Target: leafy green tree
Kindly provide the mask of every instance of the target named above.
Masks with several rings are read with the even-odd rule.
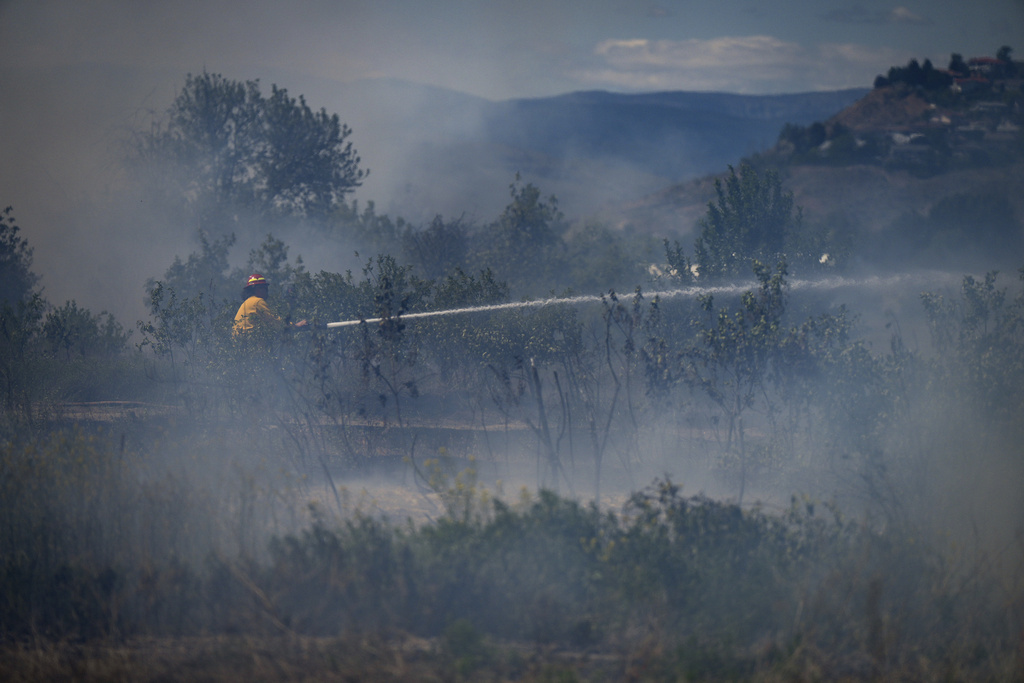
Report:
[[[270,284],[269,293],[274,300],[287,306],[292,305],[296,298],[293,289],[297,282],[306,272],[301,255],[296,256],[294,260],[289,261],[289,247],[281,240],[268,233],[266,238],[257,248],[250,251],[245,271],[235,270],[231,276],[236,292],[241,289],[241,284],[250,273],[257,272],[265,276]]]
[[[364,279],[360,286],[364,301],[371,302],[372,307],[364,316],[382,318],[378,323],[362,325],[360,332],[361,345],[358,358],[361,366],[364,388],[375,395],[385,416],[388,400],[392,403],[397,423],[402,424],[401,403],[404,394],[414,398],[420,393],[413,373],[419,359],[419,349],[415,333],[406,333],[406,324],[400,319],[403,314],[422,309],[429,299],[432,283],[421,279],[412,274],[412,267],[400,265],[391,255],[380,255],[364,267]]]
[[[468,377],[474,375],[481,362],[479,354],[480,340],[490,336],[493,325],[493,315],[470,318],[442,317],[422,321],[420,325],[425,337],[429,339],[458,339],[463,343],[455,344],[444,343],[427,345],[427,352],[437,366],[441,382],[450,387],[458,381],[466,382]],[[496,280],[492,271],[483,269],[476,277],[457,268],[454,272],[435,282],[433,290],[432,307],[437,310],[491,305],[508,302],[508,289],[506,283]]]
[[[432,279],[444,277],[466,267],[468,252],[468,229],[462,218],[447,221],[439,215],[433,219],[428,227],[422,230],[414,230],[408,226],[402,235],[402,250],[408,262],[415,264],[426,277]]]
[[[676,284],[692,284],[695,280],[695,271],[699,271],[699,267],[690,260],[678,240],[670,241],[664,238],[663,243],[665,254],[667,269],[661,276]]]
[[[341,124],[337,114],[328,115],[325,109],[315,112],[308,106],[302,95],[297,99],[289,97],[286,90],[273,85],[270,97],[262,100],[262,140],[257,141],[256,172],[257,197],[266,210],[290,216],[322,219],[328,217],[361,184],[366,172],[358,167],[361,161],[348,139],[352,130]]]
[[[485,232],[482,254],[486,266],[492,268],[499,277],[508,281],[514,291],[527,290],[535,293],[550,283],[555,265],[561,262],[563,248],[562,237],[566,224],[555,197],[543,198],[539,189],[532,184],[520,185],[518,173],[515,181],[510,187],[511,202],[506,206],[501,215]]]
[[[901,84],[915,88],[922,88],[930,90],[938,90],[946,88],[952,83],[951,75],[935,69],[930,60],[926,59],[923,65],[915,59],[911,59],[905,67],[891,67],[886,77],[879,76],[874,83],[876,88],[897,84]],[[963,74],[968,71],[962,63],[962,56],[954,54],[949,70],[958,73],[963,66]]]
[[[235,291],[239,288],[237,283],[233,284],[228,274],[229,264],[228,253],[237,240],[233,234],[211,240],[205,232],[198,232],[199,250],[192,253],[184,260],[176,256],[159,282],[165,288],[173,290],[178,298],[191,298],[201,295],[205,297],[208,303],[219,302],[236,298]],[[147,281],[146,290],[150,294],[158,281],[152,278]]]
[[[324,109],[313,111],[301,96],[297,100],[275,85],[267,97],[261,93],[258,81],[238,82],[205,72],[187,77],[185,85],[167,111],[165,119],[156,123],[149,131],[136,135],[130,157],[146,182],[146,190],[160,198],[172,221],[218,235],[240,231],[248,222],[280,217],[323,222],[345,204],[346,197],[358,187],[367,173],[360,168],[360,159],[348,139],[352,131]]]
[[[934,68],[930,60],[926,59],[922,70],[923,82],[924,87],[929,90],[938,90],[948,88],[953,82],[953,78],[948,74]]]
[[[904,356],[881,359],[873,356],[867,343],[851,337],[856,319],[843,306],[836,311],[810,317],[781,336],[769,377],[778,410],[770,413],[773,439],[787,453],[812,452],[833,466],[845,461],[860,467],[864,476],[864,464],[877,460],[882,450],[886,431],[894,420],[894,384],[898,384],[900,366],[907,360]],[[905,350],[897,346],[900,355]]]
[[[651,237],[613,229],[601,223],[588,222],[579,228],[571,231],[565,238],[565,266],[560,284],[582,292],[607,292],[612,289],[627,290],[643,280],[646,274],[646,265],[652,262],[657,243]]]
[[[921,85],[924,81],[924,74],[923,69],[920,64],[916,59],[911,59],[907,66],[902,71],[902,80],[911,85]],[[898,80],[891,77],[890,80]]]
[[[790,123],[785,124],[779,136],[779,143],[787,143],[793,146],[794,153],[799,156],[805,155],[810,151],[822,145],[828,138],[828,132],[824,124],[820,122],[816,122],[806,127]]]
[[[791,234],[798,230],[802,221],[802,211],[794,209],[793,194],[782,190],[781,180],[776,172],[770,171],[760,174],[749,164],[743,163],[738,174],[731,165],[726,181],[716,180],[717,201],[709,203],[706,217],[699,222],[701,233],[695,243],[696,260],[701,278],[717,279],[736,276],[746,272],[753,261],[772,262],[782,257]]]
[[[22,417],[31,421],[33,415],[31,398],[32,374],[31,361],[33,357],[34,346],[38,339],[46,304],[39,292],[15,302],[3,302],[0,306],[0,389],[2,393],[0,400],[6,413],[10,416]]]
[[[65,400],[74,392],[74,383],[91,391],[108,390],[115,382],[109,382],[112,367],[119,364],[129,336],[113,316],[105,311],[97,315],[71,301],[58,308],[52,307],[35,288],[38,278],[31,270],[32,249],[20,235],[11,207],[7,207],[0,222],[0,407],[7,417],[31,422],[36,411],[32,403],[42,400]],[[114,372],[129,370],[128,366],[119,365]],[[93,362],[100,359],[114,364]]]
[[[149,321],[139,321],[138,327],[143,336],[139,348],[151,347],[158,356],[165,357],[169,360],[172,380],[176,383],[185,379],[194,380],[199,377],[204,367],[205,351],[210,348],[218,330],[215,324],[211,324],[211,318],[217,318],[211,312],[207,300],[201,292],[192,296],[179,297],[174,288],[157,281],[148,288],[150,313],[151,317]]]
[[[364,301],[365,294],[355,282],[351,271],[344,274],[322,271],[315,274],[304,272],[297,276],[293,291],[297,302],[297,313],[308,319],[320,322],[329,322],[369,317],[369,305]]]
[[[249,273],[258,272],[264,275],[270,283],[270,293],[279,306],[288,304],[293,297],[284,296],[305,270],[301,256],[289,262],[288,245],[270,234],[250,253],[244,269],[230,267],[229,253],[236,241],[234,234],[211,240],[205,233],[199,233],[199,249],[183,259],[177,256],[159,281],[150,277],[146,286],[148,301],[153,304],[153,293],[157,286],[168,292],[173,292],[176,301],[203,299],[203,311],[214,317],[204,324],[216,325],[216,319],[223,322],[235,313],[245,278]],[[278,315],[284,315],[285,311],[278,311]]]
[[[991,422],[1020,420],[1024,397],[1024,288],[1015,299],[1008,297],[1007,289],[997,287],[997,273],[989,272],[980,280],[970,276],[964,277],[959,298],[950,299],[934,292],[924,293],[922,298],[934,345],[938,353],[938,381],[945,395],[959,394],[961,404],[980,408],[980,415]],[[1024,268],[1019,275],[1024,283]]]
[[[969,69],[963,58],[962,54],[952,52],[950,61],[948,65],[948,70],[959,75],[964,76],[969,75]]]
[[[32,249],[24,238],[19,235],[20,229],[16,222],[12,206],[6,206],[0,218],[0,392],[0,403],[8,416],[15,415],[31,419],[32,409],[30,394],[32,375],[29,361],[35,349],[46,304],[40,293],[34,290],[39,278],[32,270]]]
[[[332,216],[326,226],[330,233],[353,241],[368,253],[383,254],[381,253],[399,254],[404,253],[407,259],[414,263],[403,241],[405,236],[412,229],[401,216],[393,219],[386,214],[377,213],[375,202],[369,200],[361,210],[357,199],[348,204],[342,204]]]
[[[13,207],[7,206],[3,211],[0,220],[0,304],[9,304],[14,306],[29,299],[38,281],[38,276],[32,272],[32,250],[26,241],[18,234],[20,230],[13,215]]]
[[[508,300],[508,287],[506,283],[497,280],[490,269],[481,270],[478,276],[469,275],[460,269],[456,270],[435,283],[432,301],[437,310],[452,308],[498,304]]]
[[[125,350],[130,336],[109,312],[104,311],[97,315],[87,309],[79,308],[76,301],[72,300],[59,307],[48,311],[42,325],[42,335],[55,354],[62,354],[66,360],[71,360],[73,356],[83,358],[95,356],[113,356]]]
[[[711,294],[701,298],[708,319],[699,328],[699,340],[684,352],[682,359],[682,376],[686,384],[703,392],[721,411],[727,423],[726,451],[738,456],[741,473],[739,501],[743,499],[749,456],[744,416],[759,398],[766,395],[766,385],[784,332],[782,319],[785,309],[787,268],[784,262],[780,262],[774,275],[768,267],[755,260],[752,266],[758,281],[758,289],[745,292],[735,309],[716,309]],[[765,406],[769,413],[773,406]]]

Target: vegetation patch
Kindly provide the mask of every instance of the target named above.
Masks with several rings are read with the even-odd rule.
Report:
[[[194,251],[145,284],[148,317],[127,330],[111,314],[45,300],[11,208],[0,222],[0,609],[0,673],[5,679],[412,680],[1011,680],[1020,673],[1024,606],[1020,445],[1024,420],[1024,290],[995,271],[935,280],[934,272],[865,275],[856,269],[868,256],[846,225],[810,222],[766,156],[741,163],[716,183],[692,244],[655,241],[600,225],[571,225],[554,199],[516,177],[504,212],[486,225],[438,217],[427,226],[412,226],[347,199],[366,176],[339,120],[280,90],[206,74],[191,77],[162,122],[133,141],[138,189],[176,225],[201,225]],[[1019,225],[1013,199],[964,189],[904,217],[885,243],[895,265],[986,263]],[[269,228],[290,221],[322,239],[353,239],[372,248],[358,272],[311,272]],[[858,140],[854,127],[822,126],[785,133],[805,163],[887,150]],[[371,477],[418,497],[416,519],[388,512],[360,485]],[[845,291],[870,291],[885,321],[869,340]],[[877,86],[935,94],[935,73],[919,84],[910,65]],[[925,137],[927,152],[944,164],[963,161],[941,138]],[[262,317],[237,324],[241,286]],[[235,243],[255,244],[241,266],[230,258]],[[896,295],[924,281],[911,304]],[[576,295],[603,281],[602,295]],[[1020,100],[1004,73],[1008,101]]]

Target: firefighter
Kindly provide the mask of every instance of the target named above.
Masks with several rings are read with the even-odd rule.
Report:
[[[308,321],[304,320],[294,323],[286,323],[273,313],[267,304],[269,286],[265,278],[261,274],[255,273],[249,276],[243,290],[243,302],[235,315],[233,327],[233,334],[236,338],[249,333],[258,325],[268,325],[273,328],[282,329],[286,327],[305,327]]]

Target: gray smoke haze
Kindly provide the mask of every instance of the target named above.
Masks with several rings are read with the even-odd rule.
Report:
[[[991,631],[1011,635],[993,648],[1012,651],[1020,626],[1024,463],[1019,406],[990,404],[1021,393],[1014,386],[993,390],[934,347],[920,295],[927,290],[960,302],[961,260],[937,270],[912,269],[893,256],[886,270],[851,265],[842,278],[792,271],[782,333],[769,341],[772,369],[733,422],[743,362],[734,357],[702,377],[690,361],[711,346],[704,334],[716,321],[698,297],[713,293],[716,310],[739,314],[741,294],[756,283],[685,289],[655,274],[641,283],[645,300],[614,323],[602,297],[588,290],[568,302],[515,303],[402,320],[396,325],[289,328],[271,352],[233,336],[217,314],[201,343],[171,341],[172,351],[105,359],[78,381],[79,365],[53,365],[63,384],[36,409],[41,430],[75,422],[75,437],[53,436],[64,460],[27,446],[14,463],[52,472],[53,486],[25,486],[5,468],[0,511],[36,496],[41,504],[17,519],[61,510],[70,566],[91,555],[168,588],[111,601],[111,625],[121,609],[194,607],[217,620],[232,559],[270,561],[270,539],[366,514],[400,524],[441,518],[450,497],[480,494],[476,482],[514,505],[520,491],[546,488],[620,512],[630,495],[666,477],[693,494],[780,514],[795,504],[835,502],[846,519],[877,532],[881,546],[914,545],[892,557],[925,555],[952,584],[1004,579],[983,592],[1015,616]],[[350,199],[419,227],[439,214],[477,227],[494,220],[508,203],[513,174],[554,196],[570,220],[658,193],[691,172],[707,149],[667,135],[657,142],[682,158],[680,174],[566,144],[562,152],[497,141],[489,114],[504,101],[590,91],[720,90],[727,93],[776,94],[869,86],[874,75],[915,56],[943,64],[950,51],[984,55],[1020,36],[1022,0],[993,0],[984,8],[958,0],[863,8],[846,0],[720,0],[714,3],[618,0],[293,0],[183,0],[164,4],[118,0],[0,0],[0,209],[12,204],[48,300],[112,312],[127,330],[146,317],[144,283],[197,249],[194,226],[176,224],[139,194],[124,161],[134,136],[161,119],[191,72],[277,85],[353,128],[350,140],[370,174]],[[825,569],[805,588],[827,604],[771,605],[771,612],[814,637],[769,648],[776,633],[748,645],[751,656],[772,666],[844,639],[873,641],[867,621],[884,622],[886,656],[897,662],[898,633],[931,626],[897,607],[873,610],[849,581],[885,582],[885,600],[899,605],[900,576],[918,580],[914,566],[894,567],[867,548],[849,550],[850,565]],[[346,610],[327,600],[303,564],[302,576],[279,575],[286,588],[223,596],[250,607],[224,629],[243,638],[263,607],[302,634],[302,619],[287,619],[288,591],[297,588],[334,627],[388,609]],[[311,273],[358,273],[372,253],[285,221],[269,227]],[[815,195],[876,240],[888,225],[882,202],[901,187]],[[758,559],[743,542],[728,552],[741,580],[710,579],[724,594],[721,622],[743,623],[751,609],[739,590],[761,592]],[[36,525],[22,521],[16,530],[53,565],[56,589],[32,576],[43,563],[26,554],[26,583],[52,603],[63,602],[66,566]],[[791,327],[844,306],[852,313],[851,342],[814,338],[796,352],[782,342]],[[640,663],[656,645],[659,616],[639,615],[636,630],[608,641]],[[339,286],[302,304],[316,318],[337,300],[346,317],[384,290],[373,283],[356,295]],[[690,201],[661,213],[664,232],[689,240],[707,203]],[[332,559],[326,588],[363,597],[358,587],[386,579],[354,562],[360,584],[338,579]],[[240,268],[265,235],[242,228],[230,264]],[[922,594],[955,597],[941,614],[973,599],[966,589],[921,583]],[[532,551],[513,573],[502,550],[503,575],[550,577]],[[217,578],[185,593],[181,562]],[[665,565],[667,580],[701,587],[696,570]],[[911,209],[924,214],[950,187],[929,186]],[[984,383],[998,385],[1002,369],[972,356]],[[486,605],[493,597],[459,585],[451,593]],[[201,623],[181,620],[182,635],[219,634]],[[1021,284],[1011,273],[999,281],[1016,296]],[[983,647],[950,658],[985,659]],[[905,657],[924,660],[936,652],[915,649]],[[706,627],[685,613],[686,629]],[[951,634],[976,625],[951,623]],[[561,609],[553,600],[538,617]],[[939,652],[929,669],[946,666]]]
[[[20,120],[4,111],[5,141],[2,173],[3,201],[13,205],[24,235],[35,249],[34,267],[51,302],[73,298],[93,310],[107,309],[131,323],[142,314],[142,286],[147,277],[159,277],[175,256],[185,256],[195,249],[194,234],[187,226],[166,225],[155,209],[133,199],[123,163],[134,133],[148,130],[164,113],[184,82],[184,74],[75,65],[62,69],[57,79],[49,72],[20,73],[5,79],[4,96],[21,100],[31,117]],[[668,180],[633,168],[598,167],[581,195],[578,180],[569,184],[539,180],[531,170],[534,160],[481,141],[480,99],[466,96],[467,106],[460,108],[452,92],[431,99],[431,91],[389,81],[338,82],[299,80],[297,84],[261,79],[265,92],[273,81],[295,95],[304,94],[312,107],[337,113],[354,131],[350,139],[371,174],[354,196],[362,207],[374,201],[378,212],[422,224],[439,214],[481,222],[493,220],[507,202],[514,168],[522,170],[523,182],[537,182],[545,193],[559,196],[562,208],[575,214],[597,203],[625,200],[662,187]],[[337,244],[310,243],[287,224],[274,231],[292,246],[292,255],[302,255],[311,270],[343,271],[354,264],[350,248]],[[238,243],[232,256],[242,261],[255,243]],[[550,175],[550,160],[544,159],[545,172]],[[239,74],[239,80],[259,77]]]
[[[937,385],[916,382],[913,370],[903,370],[896,416],[879,442],[880,453],[859,452],[856,445],[871,422],[851,417],[848,428],[835,430],[831,444],[812,437],[817,428],[796,421],[784,452],[751,450],[748,470],[742,474],[734,461],[721,457],[728,430],[715,405],[697,392],[680,391],[672,397],[651,400],[636,384],[629,412],[602,403],[597,412],[610,424],[608,448],[600,465],[593,444],[579,424],[557,440],[563,472],[556,476],[548,472],[537,432],[525,426],[539,417],[531,398],[511,409],[511,430],[499,402],[455,394],[445,400],[444,420],[460,414],[465,428],[447,430],[442,419],[393,428],[388,446],[423,461],[445,453],[456,469],[474,466],[484,486],[513,500],[519,488],[549,487],[574,498],[593,499],[599,472],[601,503],[616,510],[631,493],[666,475],[687,493],[735,501],[742,486],[745,504],[784,511],[795,494],[813,501],[835,501],[844,514],[879,524],[907,522],[927,535],[956,562],[986,561],[1001,572],[1014,566],[1014,540],[1024,516],[1024,501],[1018,494],[1024,475],[1015,426],[1001,423],[970,402],[973,389],[965,376]],[[895,275],[792,280],[791,310],[833,311],[840,302],[862,317],[852,333],[883,359],[894,334],[921,360],[934,356],[917,293],[928,290],[956,299],[961,275],[934,270]],[[404,514],[435,516],[429,505],[395,501],[402,490],[407,501],[418,496],[414,478],[396,456],[390,461],[396,469],[349,473],[342,477],[347,488],[375,500],[373,510],[400,520]],[[602,336],[601,305],[594,297],[577,297],[561,303],[551,301],[457,310],[441,316],[470,322],[474,315],[519,307],[526,311],[571,303],[585,327],[584,342],[599,348]],[[722,306],[749,285],[661,291],[661,311],[664,316],[685,316],[699,293],[714,293]],[[553,433],[560,431],[558,374],[567,377],[569,371],[555,363],[540,372]],[[760,443],[776,428],[775,417],[759,403],[743,415],[749,443]],[[814,396],[872,390],[865,384],[831,386],[826,378],[807,388]],[[406,317],[409,334],[435,315]],[[593,390],[608,400],[611,380],[604,376]],[[354,329],[344,325],[337,334],[355,334]],[[329,506],[330,498],[321,490],[318,499]]]
[[[64,3],[56,20],[26,3],[7,3],[0,10],[0,137],[0,201],[13,205],[25,236],[35,248],[35,266],[50,302],[74,298],[89,309],[112,311],[128,327],[145,314],[142,286],[147,278],[160,276],[175,256],[185,256],[196,248],[189,227],[169,225],[148,206],[129,199],[130,183],[121,163],[132,133],[145,130],[164,113],[188,74],[206,70],[239,80],[259,79],[265,92],[274,83],[306,98],[311,107],[335,113],[354,130],[351,139],[370,175],[354,196],[363,205],[372,200],[380,211],[421,224],[437,214],[480,222],[491,221],[508,201],[509,167],[522,171],[524,182],[533,182],[532,170],[551,161],[483,143],[481,107],[489,101],[474,93],[457,96],[437,88],[452,85],[424,77],[419,86],[394,78],[416,76],[416,70],[350,69],[348,64],[381,59],[381,47],[359,33],[359,13],[348,15],[344,31],[337,22],[316,27],[322,16],[307,4],[298,19],[279,6],[257,4],[254,17],[243,26],[224,13],[187,5],[153,14],[114,3],[95,13]],[[948,502],[934,520],[960,528],[991,511],[1010,525],[1020,509],[1002,483],[1020,481],[1019,468],[1006,455],[1014,450],[997,447],[975,454],[992,466],[972,469],[951,450],[935,461],[919,511],[941,498]],[[690,491],[733,497],[736,483],[699,459],[702,438],[681,451],[676,423],[657,423],[643,444],[644,461],[625,468],[608,462],[608,490],[627,491],[669,472]],[[844,303],[863,315],[860,332],[879,353],[887,347],[893,321],[900,323],[908,343],[921,350],[929,344],[916,294],[931,285],[919,283],[857,291],[844,287],[820,296],[830,305]],[[558,184],[559,170],[546,166],[541,191],[558,196],[569,214],[656,191],[666,179],[635,167],[594,164],[589,183]],[[309,271],[358,272],[361,263],[344,244],[330,243],[283,225],[273,232],[288,243],[293,257],[301,254]],[[795,489],[826,497],[837,492],[837,478],[828,483],[791,480],[752,484],[752,496],[780,503]],[[393,53],[382,64],[428,50],[428,44],[390,44]],[[941,414],[928,416],[922,432],[942,436],[947,422]],[[256,244],[240,241],[232,250],[233,265],[240,265]],[[338,41],[351,43],[341,63],[331,47]],[[529,473],[499,472],[507,480],[529,482]],[[586,472],[579,473],[578,493],[589,490]],[[507,77],[522,75],[523,65],[511,64]],[[415,20],[405,16],[395,28],[398,34]],[[288,55],[301,45],[301,63]],[[491,73],[500,73],[506,64],[490,64]],[[488,92],[467,86],[466,92]]]
[[[983,17],[956,2],[933,3],[931,16],[912,12],[877,13],[869,33],[842,5],[807,8],[790,3],[754,8],[739,0],[694,11],[617,2],[470,3],[453,0],[442,5],[405,2],[181,2],[153,5],[110,0],[96,3],[7,0],[0,5],[0,200],[14,207],[25,236],[35,248],[35,267],[52,302],[74,297],[87,307],[112,311],[130,320],[138,314],[141,283],[191,248],[188,237],[155,225],[145,206],[125,205],[120,161],[125,140],[166,109],[188,73],[213,72],[235,80],[259,79],[266,90],[273,82],[336,114],[354,128],[353,142],[372,174],[356,198],[377,203],[380,211],[407,210],[414,222],[441,212],[486,221],[503,205],[511,178],[480,162],[496,152],[474,146],[473,131],[478,122],[425,104],[415,128],[396,133],[377,122],[408,121],[410,102],[388,100],[386,83],[370,96],[361,85],[343,89],[361,79],[397,79],[456,90],[493,100],[601,88],[623,91],[681,89],[765,93],[862,86],[889,66],[923,54],[940,63],[951,48],[979,54],[1011,41],[1023,8],[1013,0],[990,3]],[[594,172],[592,186],[608,199],[650,191],[660,180],[634,168],[605,168]],[[441,167],[432,164],[434,146],[461,144],[462,156]],[[575,210],[590,198],[576,197],[555,182],[541,189],[560,197],[566,210]],[[530,180],[529,158],[512,162]],[[445,183],[416,183],[425,171]]]

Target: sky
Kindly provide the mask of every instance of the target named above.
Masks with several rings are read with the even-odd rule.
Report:
[[[946,64],[950,53],[989,54],[1024,34],[1023,0],[895,0],[715,0],[539,0],[294,0],[287,2],[220,0],[145,2],[126,0],[6,0],[0,4],[1,51],[6,65],[45,71],[84,66],[181,74],[205,68],[257,77],[264,73],[345,80],[383,76],[433,84],[495,99],[549,95],[579,89],[650,90],[656,89],[717,90],[745,93],[773,93],[864,86],[895,61],[913,56]]]
[[[14,206],[24,233],[36,248],[37,271],[74,270],[84,248],[110,236],[73,220],[116,186],[124,140],[168,106],[187,75],[205,70],[236,79],[278,84],[305,97],[315,109],[330,100],[331,84],[369,78],[390,78],[443,87],[494,100],[544,96],[594,88],[630,93],[657,90],[707,90],[759,94],[869,87],[875,76],[914,57],[945,67],[953,51],[967,56],[992,55],[1002,44],[1024,50],[1024,0],[657,0],[291,0],[284,2],[265,0],[0,0],[0,204]],[[49,291],[66,295],[69,288],[50,275]],[[125,267],[123,255],[109,258],[106,268]],[[152,267],[142,250],[137,268]],[[160,238],[151,238],[154,264]]]

